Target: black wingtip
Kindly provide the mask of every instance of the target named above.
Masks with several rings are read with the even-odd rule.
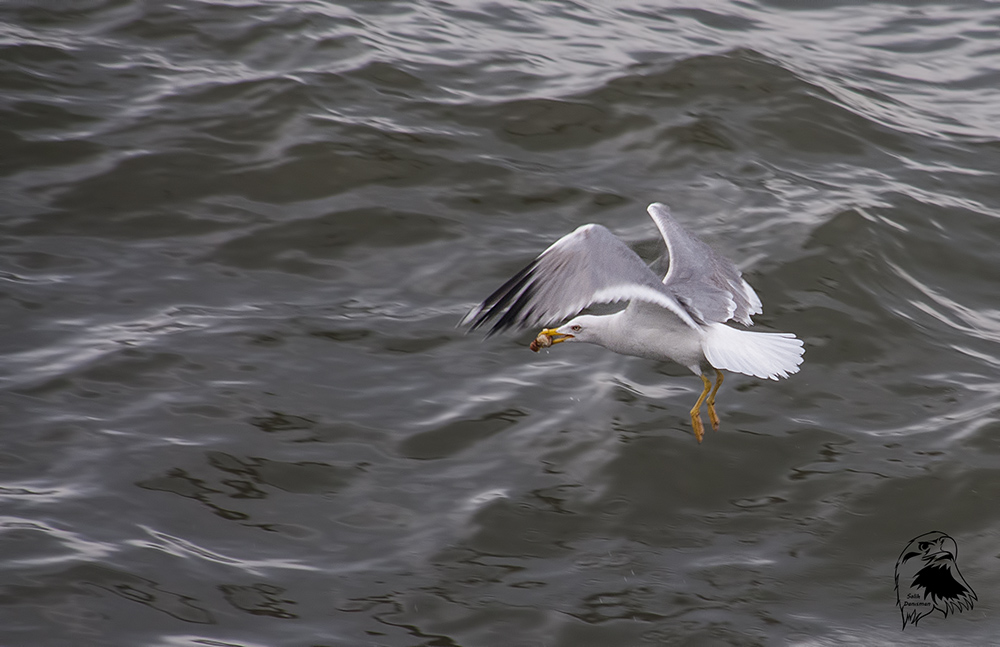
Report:
[[[517,313],[527,305],[521,300],[530,289],[533,295],[533,287],[530,283],[534,277],[534,270],[538,263],[537,258],[526,266],[484,300],[482,304],[463,319],[466,324],[472,312],[478,311],[471,322],[470,331],[478,329],[494,318],[502,314],[501,319],[486,333],[488,337],[511,326],[513,321],[510,315],[509,304],[514,300],[514,305],[510,309],[517,308]]]
[[[491,333],[499,332],[510,328],[516,325],[520,320],[519,315],[532,299],[537,289],[536,283],[532,282],[526,285],[520,292],[513,304],[507,309],[493,327]]]

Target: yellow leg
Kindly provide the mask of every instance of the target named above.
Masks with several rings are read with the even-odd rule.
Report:
[[[720,421],[714,407],[716,395],[723,382],[723,374],[717,369],[715,369],[716,375],[716,383],[707,400],[707,407],[711,423],[714,430],[718,431]]]
[[[704,385],[702,393],[694,406],[690,411],[692,426],[698,442],[701,443],[704,433],[704,428],[700,416],[700,409],[707,396],[712,385],[711,381],[703,375],[700,375]]]

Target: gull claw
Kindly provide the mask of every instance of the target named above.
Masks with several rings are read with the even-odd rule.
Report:
[[[702,441],[704,433],[704,427],[700,417],[699,413],[696,412],[691,415],[692,426],[698,443],[700,444]]]
[[[709,403],[707,406],[708,411],[710,420],[713,430],[718,431],[720,423],[720,420],[716,412],[715,408],[713,404]]]

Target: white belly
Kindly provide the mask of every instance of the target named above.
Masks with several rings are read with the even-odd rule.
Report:
[[[701,344],[703,332],[692,328],[683,322],[675,315],[664,309],[656,308],[645,308],[635,309],[630,307],[620,313],[611,316],[616,318],[614,325],[616,332],[611,343],[606,344],[607,348],[619,353],[652,359],[673,361],[700,374],[699,367],[704,358]]]

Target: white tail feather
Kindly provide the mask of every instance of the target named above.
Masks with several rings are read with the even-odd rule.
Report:
[[[739,330],[720,323],[713,323],[708,326],[702,341],[702,349],[709,363],[717,369],[724,369],[761,378],[777,379],[798,372],[804,351],[803,342],[790,333],[764,333]]]

